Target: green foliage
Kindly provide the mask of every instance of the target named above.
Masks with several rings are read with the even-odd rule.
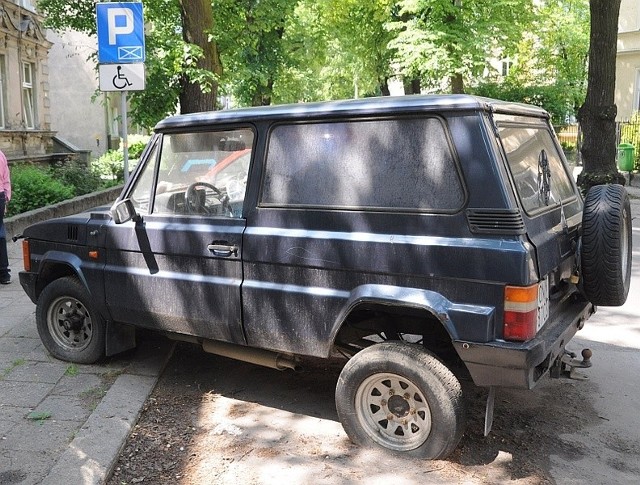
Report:
[[[424,86],[434,89],[442,89],[442,81],[457,76],[466,81],[479,77],[485,69],[488,59],[494,57],[499,50],[506,54],[513,50],[522,36],[523,31],[530,25],[534,9],[534,0],[477,0],[473,1],[431,0],[399,0],[397,4],[393,21],[388,26],[397,34],[389,45],[397,51],[396,59],[402,76],[409,79],[419,78]]]
[[[87,194],[96,191],[101,185],[101,180],[99,176],[89,170],[86,165],[75,160],[67,160],[63,162],[58,162],[52,167],[51,172],[52,177],[64,185],[72,188],[75,196]]]
[[[9,216],[46,206],[72,198],[74,194],[73,188],[65,185],[61,182],[55,179],[48,170],[41,169],[32,165],[19,165],[11,167],[12,195],[7,214]]]
[[[134,159],[139,159],[143,151],[146,146],[146,142],[141,140],[132,143],[129,145],[128,152],[129,158]]]
[[[116,183],[122,181],[124,178],[124,156],[122,151],[118,150],[110,150],[97,159],[91,162],[91,171],[103,180],[110,180]]]
[[[635,170],[640,170],[640,112],[636,112],[628,123],[622,123],[620,133],[620,143],[629,143],[633,145],[635,149],[634,153],[635,157]]]
[[[566,90],[563,86],[555,85],[540,85],[526,86],[508,83],[501,84],[495,83],[485,83],[467,90],[472,94],[514,102],[530,104],[542,107],[550,113],[552,124],[557,125],[565,125],[575,113],[574,106],[574,98]]]

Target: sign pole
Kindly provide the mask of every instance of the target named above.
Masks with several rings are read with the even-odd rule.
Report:
[[[121,95],[121,110],[122,132],[123,153],[124,165],[123,167],[124,171],[124,179],[125,185],[128,181],[129,176],[128,149],[128,131],[127,108],[127,92],[122,90]]]

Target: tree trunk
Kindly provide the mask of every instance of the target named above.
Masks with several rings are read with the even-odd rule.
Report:
[[[615,121],[617,110],[614,100],[615,88],[615,72],[618,20],[621,0],[590,0],[590,8],[591,16],[588,82],[586,98],[578,113],[578,117],[584,136],[581,152],[584,168],[578,179],[578,183],[585,193],[591,186],[606,183],[619,183],[624,180],[617,171],[616,162],[616,142]]]
[[[464,81],[461,73],[457,73],[450,76],[451,90],[451,94],[464,94]]]
[[[181,13],[183,41],[199,46],[203,52],[203,56],[197,61],[197,67],[220,75],[223,71],[216,43],[210,41],[208,33],[213,27],[213,14],[211,0],[179,0]],[[179,99],[181,113],[189,113],[214,110],[216,105],[218,85],[215,81],[208,92],[203,92],[199,84],[193,82],[184,75],[181,82],[182,87]]]
[[[407,79],[409,78],[403,78],[404,93],[405,95],[416,94],[421,94],[421,83],[419,78]]]
[[[389,96],[391,95],[388,83],[388,78],[385,78],[379,82],[380,95],[384,96]]]

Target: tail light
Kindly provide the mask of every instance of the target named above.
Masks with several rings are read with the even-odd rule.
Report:
[[[23,258],[23,262],[24,270],[27,272],[31,271],[31,256],[29,240],[25,239],[23,239],[22,244]]]
[[[537,332],[538,322],[538,295],[539,285],[535,284],[527,287],[505,286],[503,326],[503,338],[506,340],[519,341],[524,341],[534,338]]]

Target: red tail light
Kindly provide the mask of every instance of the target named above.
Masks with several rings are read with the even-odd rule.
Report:
[[[538,308],[538,283],[527,287],[506,286],[505,291],[503,325],[503,338],[506,340],[519,341],[525,341],[535,337],[537,332]]]

